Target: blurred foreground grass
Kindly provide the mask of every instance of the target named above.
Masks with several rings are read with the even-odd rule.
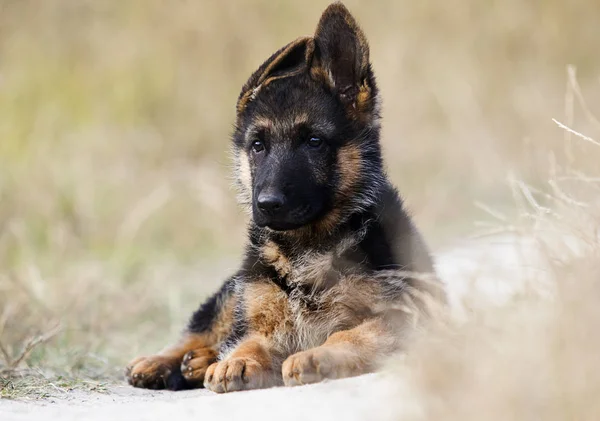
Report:
[[[129,357],[157,350],[176,337],[188,314],[234,268],[244,240],[244,218],[234,203],[227,152],[237,94],[246,77],[273,51],[298,36],[312,33],[326,1],[272,2],[261,0],[227,2],[185,1],[0,0],[0,339],[14,356],[28,339],[62,321],[63,329],[50,343],[35,348],[25,362],[31,367],[50,373],[114,378]],[[474,220],[489,218],[475,204],[481,202],[504,214],[508,224],[517,216],[507,176],[544,189],[548,173],[569,166],[583,172],[593,171],[598,162],[586,144],[557,128],[551,117],[597,138],[600,125],[587,114],[600,108],[600,59],[594,46],[600,37],[600,3],[581,0],[533,2],[509,0],[503,2],[459,1],[452,4],[429,0],[418,2],[384,0],[346,2],[369,36],[373,61],[384,100],[383,140],[389,171],[431,244],[438,247],[475,230]],[[576,78],[569,79],[568,65],[577,71]]]
[[[600,408],[597,393],[600,387],[600,360],[596,357],[599,344],[596,333],[600,327],[600,309],[598,302],[600,287],[600,184],[599,169],[590,174],[582,173],[577,165],[548,174],[546,189],[538,190],[522,184],[516,189],[520,202],[520,229],[511,236],[525,240],[520,247],[510,241],[507,260],[501,247],[492,248],[494,254],[476,263],[472,278],[468,275],[459,281],[469,283],[500,282],[493,291],[499,296],[513,288],[514,294],[501,305],[490,306],[485,293],[480,298],[473,287],[462,299],[466,317],[461,317],[441,309],[428,330],[417,336],[404,359],[395,359],[389,367],[396,378],[405,380],[413,394],[411,401],[419,402],[419,410],[406,416],[405,405],[398,403],[393,410],[398,413],[397,419],[416,420],[540,420],[592,420],[597,418]],[[578,142],[587,143],[588,153],[600,163],[600,143],[583,134],[573,134]],[[511,251],[520,254],[523,262],[517,265],[510,258]],[[494,262],[500,266],[493,269],[487,266]],[[540,204],[540,197],[546,198],[546,204]]]

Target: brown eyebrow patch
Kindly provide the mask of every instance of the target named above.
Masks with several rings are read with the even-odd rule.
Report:
[[[295,116],[293,122],[294,126],[296,126],[307,125],[309,121],[309,117],[307,113],[300,113]]]
[[[274,125],[273,121],[268,118],[261,116],[257,116],[254,120],[250,125],[244,136],[247,142],[251,137],[256,135],[261,132],[268,132],[273,131],[275,125]]]
[[[253,126],[259,129],[271,130],[274,126],[274,125],[273,121],[265,117],[259,116],[258,117],[254,119]]]

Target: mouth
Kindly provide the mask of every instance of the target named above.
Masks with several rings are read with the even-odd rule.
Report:
[[[265,227],[270,229],[274,231],[280,231],[282,232],[287,231],[291,231],[300,228],[307,224],[300,224],[287,222],[269,221],[268,223],[262,224],[257,224],[261,227]]]
[[[315,219],[310,205],[307,205],[297,208],[280,218],[267,218],[262,215],[256,218],[255,219],[255,223],[260,227],[266,227],[275,231],[288,231],[300,228],[310,224]]]

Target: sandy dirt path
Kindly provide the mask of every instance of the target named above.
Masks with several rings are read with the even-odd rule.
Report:
[[[204,390],[175,392],[140,390],[125,385],[112,387],[105,393],[73,391],[57,397],[39,401],[0,401],[0,421],[62,420],[66,421],[150,420],[216,419],[271,420],[390,420],[419,410],[419,406],[406,379],[394,378],[389,373],[379,373],[358,377],[293,388],[277,388],[220,395]],[[523,286],[522,279],[531,275],[524,269],[523,258],[527,261],[528,271],[535,270],[535,260],[542,264],[533,242],[522,238],[502,237],[483,243],[469,243],[438,254],[436,260],[438,271],[447,286],[452,306],[460,312],[460,300],[465,294],[477,291],[493,303],[500,303]]]
[[[147,420],[192,419],[196,420],[211,419],[276,420],[370,420],[374,418],[381,420],[392,420],[400,408],[398,397],[408,395],[402,388],[401,383],[383,374],[373,374],[354,378],[292,388],[277,388],[220,395],[204,390],[198,390],[178,392],[141,390],[125,386],[111,387],[107,393],[75,392],[66,394],[61,398],[54,398],[50,400],[29,402],[21,401],[0,401],[0,421],[62,420],[67,421]]]

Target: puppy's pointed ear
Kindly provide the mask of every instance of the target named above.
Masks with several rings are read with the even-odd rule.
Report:
[[[260,66],[258,70],[254,72],[244,86],[238,99],[237,110],[239,115],[254,98],[262,88],[274,80],[295,75],[306,70],[308,65],[312,59],[312,55],[314,51],[314,40],[309,37],[302,37],[290,43],[276,52]]]
[[[310,73],[316,78],[325,79],[333,90],[339,95],[343,102],[358,110],[372,105],[375,86],[369,63],[369,49],[366,37],[346,7],[342,3],[338,2],[330,5],[324,12],[320,20],[314,37],[315,41],[315,50]]]

